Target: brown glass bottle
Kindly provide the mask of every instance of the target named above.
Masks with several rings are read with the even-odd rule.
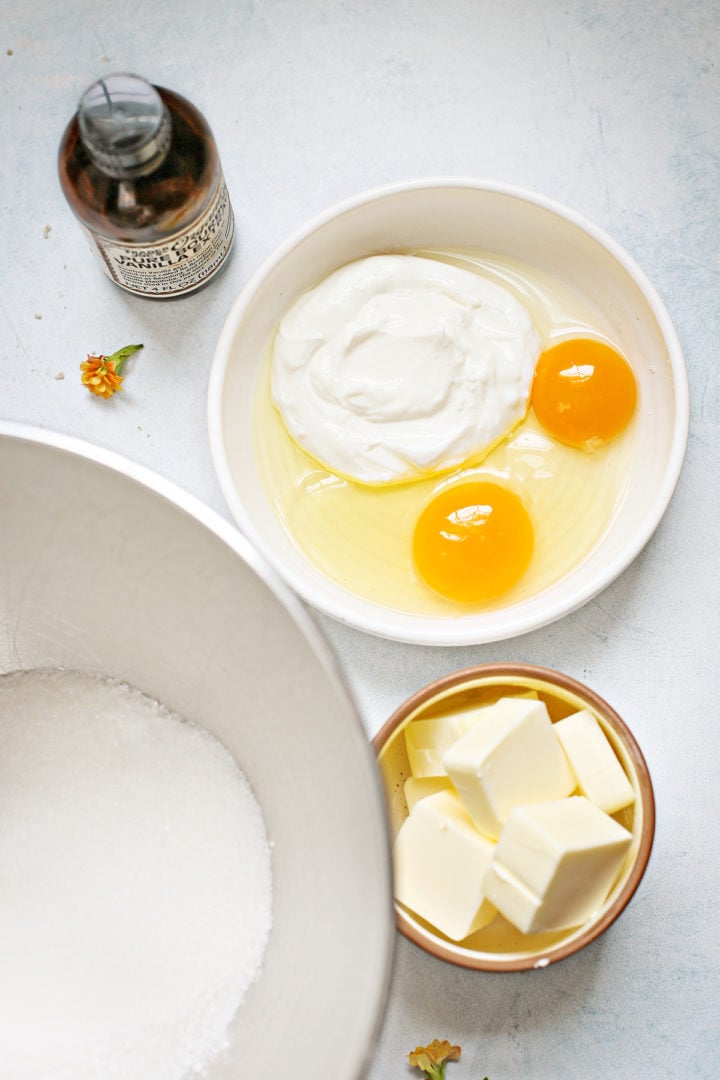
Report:
[[[120,286],[140,296],[173,297],[188,294],[208,281],[224,266],[233,240],[234,220],[215,141],[206,120],[188,100],[164,88],[154,87],[136,76],[122,74],[105,77],[87,90],[61,141],[58,162],[60,183],[70,206],[88,234],[106,272]]]

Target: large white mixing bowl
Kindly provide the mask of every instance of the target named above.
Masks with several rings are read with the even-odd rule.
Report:
[[[366,1072],[388,986],[394,936],[390,863],[383,796],[370,745],[327,647],[300,606],[245,539],[206,507],[166,482],[116,456],[63,437],[0,422],[0,672],[54,665],[102,673],[128,682],[211,732],[233,753],[256,793],[273,847],[274,922],[260,976],[234,1020],[228,1059],[208,1072],[208,1080],[228,1080],[248,1076],[248,1054],[255,1060],[251,1071],[267,1080],[287,1080],[311,1060],[313,1075],[355,1080]]]

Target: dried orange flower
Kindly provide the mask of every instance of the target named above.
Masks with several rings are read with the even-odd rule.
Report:
[[[451,1044],[446,1040],[440,1041],[436,1039],[426,1047],[418,1047],[407,1055],[410,1066],[415,1067],[423,1071],[430,1080],[444,1080],[446,1061],[459,1060],[461,1053],[461,1047]]]
[[[88,360],[80,364],[82,383],[95,395],[107,399],[122,388],[122,377],[119,372],[128,357],[143,347],[142,344],[125,346],[109,356],[101,355],[88,355]]]

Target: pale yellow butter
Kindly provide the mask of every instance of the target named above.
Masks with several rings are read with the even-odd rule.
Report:
[[[457,712],[440,717],[425,720],[419,719],[411,722],[405,730],[406,749],[411,770],[414,777],[434,777],[447,775],[441,760],[445,751],[476,724],[482,710],[477,708]]]
[[[488,706],[481,705],[449,713],[440,717],[413,720],[405,729],[405,744],[412,775],[419,778],[427,777],[446,776],[446,772],[442,762],[443,755],[450,746],[469,731],[480,721]],[[519,692],[517,697],[537,699],[537,692],[532,690]]]
[[[555,736],[546,705],[537,699],[501,698],[498,702],[483,709],[481,721],[448,748],[442,759],[445,770],[452,781],[468,813],[481,833],[493,840],[497,839],[509,814],[517,805],[561,798],[574,791],[576,783],[559,742]]]
[[[508,817],[483,883],[485,894],[507,920],[525,933],[562,930],[585,923],[604,903],[625,859],[632,840],[631,834],[584,796],[573,797],[516,807]]]
[[[483,882],[495,846],[477,832],[456,795],[448,791],[442,791],[420,800],[403,823],[397,836],[394,849],[395,895],[398,901],[452,940],[460,941],[495,918],[496,910],[484,897]]]
[[[557,722],[553,728],[564,750],[571,768],[577,779],[579,791],[604,811],[611,814],[631,804],[635,797],[632,787],[606,736],[596,718],[589,710],[581,710]]]
[[[448,776],[416,777],[412,776],[406,780],[404,786],[404,792],[408,810],[412,811],[413,807],[419,800],[440,791],[454,791]]]

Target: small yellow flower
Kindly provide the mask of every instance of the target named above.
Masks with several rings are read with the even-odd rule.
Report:
[[[95,356],[89,355],[87,361],[80,364],[82,383],[95,395],[106,399],[110,397],[117,391],[122,390],[122,378],[116,371],[116,363],[103,356]]]
[[[120,370],[128,357],[144,346],[141,344],[124,347],[111,355],[88,355],[87,361],[80,364],[82,382],[92,394],[107,399],[122,389],[123,378],[120,374]]]
[[[444,1080],[445,1074],[445,1065],[447,1061],[458,1060],[461,1054],[461,1047],[451,1044],[446,1040],[440,1041],[436,1039],[426,1047],[418,1047],[407,1055],[410,1066],[418,1068],[425,1073],[429,1080]]]

